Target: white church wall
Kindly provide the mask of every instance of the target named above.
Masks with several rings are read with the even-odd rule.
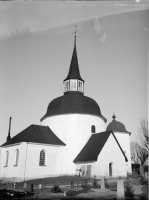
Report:
[[[26,180],[29,179],[40,178],[54,176],[61,175],[63,171],[62,161],[63,157],[62,156],[64,147],[48,145],[34,144],[28,144],[28,149],[26,167],[26,173],[25,171]],[[39,165],[40,151],[43,150],[44,150],[46,154],[45,165],[46,166],[41,166]]]
[[[95,172],[94,170],[93,174],[103,176],[101,175],[108,176],[109,176],[109,164],[112,163],[113,163],[113,171],[112,176],[126,176],[126,164],[124,156],[121,151],[112,134],[111,134],[108,139],[106,143],[103,148],[98,157],[98,159],[96,163]]]
[[[1,148],[2,155],[3,159],[0,163],[1,165],[1,179],[2,179],[7,182],[7,181],[16,182],[22,181],[30,179],[41,178],[45,177],[56,176],[62,174],[63,170],[63,166],[61,164],[63,159],[62,154],[64,147],[36,144],[23,142],[19,145],[10,146],[10,147]],[[40,152],[41,150],[45,150],[46,154],[46,166],[39,166],[39,162]],[[14,166],[15,162],[15,152],[17,148],[19,151],[19,153],[18,166]],[[9,151],[8,166],[4,166],[5,164],[5,155],[6,151]]]
[[[92,135],[91,130],[91,126],[95,124],[96,130],[96,132],[101,132],[105,131],[105,122],[99,117],[91,115],[81,114],[66,114],[64,115],[59,115],[51,117],[49,117],[42,121],[42,125],[49,126],[54,133],[66,144],[66,146],[63,153],[64,153],[64,158],[65,156],[64,163],[65,169],[63,173],[66,174],[75,174],[75,167],[76,167],[73,161],[91,136]]]
[[[0,165],[1,163],[1,179],[5,180],[6,182],[9,181],[17,181],[22,180],[22,179],[24,176],[24,158],[25,156],[24,145],[22,144],[15,145],[6,147],[2,147],[1,149],[2,159]],[[18,148],[19,152],[19,161],[17,167],[15,164],[15,153]],[[5,167],[6,157],[5,155],[7,151],[9,152],[8,163],[7,167],[6,165]]]
[[[127,170],[128,173],[132,173],[131,160],[130,144],[130,138],[129,134],[118,132],[114,132],[114,134],[116,137],[122,148],[125,153],[126,157],[127,157],[128,161],[126,164]]]
[[[85,176],[85,177],[90,176],[88,177],[93,177],[93,175],[96,169],[95,170],[96,162],[92,161],[93,162],[77,162],[76,165],[76,175],[78,175],[78,177],[80,173],[80,176]],[[87,172],[87,166],[91,166],[91,168],[90,173]]]
[[[2,158],[1,151],[2,153],[2,148],[0,146],[0,180],[2,176],[2,169],[1,171],[2,167]]]
[[[84,175],[85,173],[85,177],[87,173],[87,165],[90,165],[91,167],[91,177],[97,176],[95,177],[99,178],[101,176],[109,176],[109,164],[112,163],[113,170],[112,171],[112,176],[116,177],[117,176],[126,176],[126,164],[125,159],[121,151],[112,134],[111,134],[108,139],[98,157],[98,158],[96,162],[80,162],[76,163],[76,173],[79,174],[79,170],[81,169],[81,176],[82,174],[82,170],[83,168],[86,169]],[[84,166],[86,167],[83,167]]]

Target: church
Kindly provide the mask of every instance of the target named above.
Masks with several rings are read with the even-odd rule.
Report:
[[[98,177],[103,176],[110,177],[125,176],[133,171],[131,169],[130,144],[130,134],[122,123],[117,121],[115,115],[112,116],[113,120],[106,126],[107,119],[101,114],[100,108],[95,100],[84,95],[84,90],[85,82],[81,76],[78,61],[76,43],[76,32],[75,30],[74,46],[68,74],[63,82],[64,86],[64,94],[61,96],[52,100],[48,106],[45,115],[40,120],[42,125],[37,125],[33,124],[23,130],[12,138],[11,138],[10,133],[11,119],[10,117],[9,130],[7,140],[0,148],[0,177],[5,181],[17,182],[32,179],[56,176],[71,175],[80,175],[86,177]]]

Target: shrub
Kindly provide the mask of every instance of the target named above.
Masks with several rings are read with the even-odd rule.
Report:
[[[94,176],[94,179],[92,181],[92,185],[95,187],[99,186],[98,185],[98,179],[97,181],[96,176]]]
[[[146,164],[144,167],[144,172],[148,172],[148,166]]]
[[[125,183],[124,181],[124,186],[125,196],[128,197],[133,197],[134,195],[134,191],[133,186],[130,182],[129,179],[126,179]]]
[[[84,191],[79,190],[77,191],[71,190],[67,192],[66,191],[66,196],[75,196],[83,192]]]
[[[84,183],[81,184],[83,190],[88,191],[92,190],[91,189],[91,186],[88,184],[86,180],[82,182]]]

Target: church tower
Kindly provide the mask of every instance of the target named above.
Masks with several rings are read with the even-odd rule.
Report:
[[[75,30],[74,34],[75,34],[74,42],[74,46],[73,53],[70,66],[68,75],[64,81],[64,93],[68,92],[72,92],[77,91],[83,93],[84,93],[84,80],[81,78],[79,68],[77,55],[76,44],[76,27],[75,25]]]
[[[63,163],[62,161],[63,170],[62,170],[64,174],[76,174],[75,167],[76,167],[73,161],[86,143],[92,134],[92,128],[94,125],[96,132],[95,134],[106,130],[105,124],[107,120],[104,116],[102,116],[100,108],[96,101],[93,99],[84,95],[84,81],[80,75],[79,64],[77,55],[76,42],[76,28],[75,26],[74,39],[74,43],[72,56],[70,62],[69,71],[67,77],[63,80],[64,88],[64,94],[61,96],[54,99],[49,103],[46,114],[41,118],[42,125],[51,127],[50,128],[58,138],[66,144],[65,149],[64,147],[62,152],[62,156]]]

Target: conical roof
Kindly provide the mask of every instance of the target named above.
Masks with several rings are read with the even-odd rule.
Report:
[[[116,117],[113,113],[112,119],[113,117],[113,121],[110,123],[109,124],[107,127],[107,131],[112,130],[113,132],[117,132],[128,133],[130,136],[131,132],[128,132],[125,127],[123,123],[120,122],[115,120]]]
[[[80,74],[78,61],[76,47],[76,35],[75,37],[74,48],[72,57],[70,66],[68,75],[64,81],[71,79],[78,79],[84,82],[84,80],[82,79]]]

